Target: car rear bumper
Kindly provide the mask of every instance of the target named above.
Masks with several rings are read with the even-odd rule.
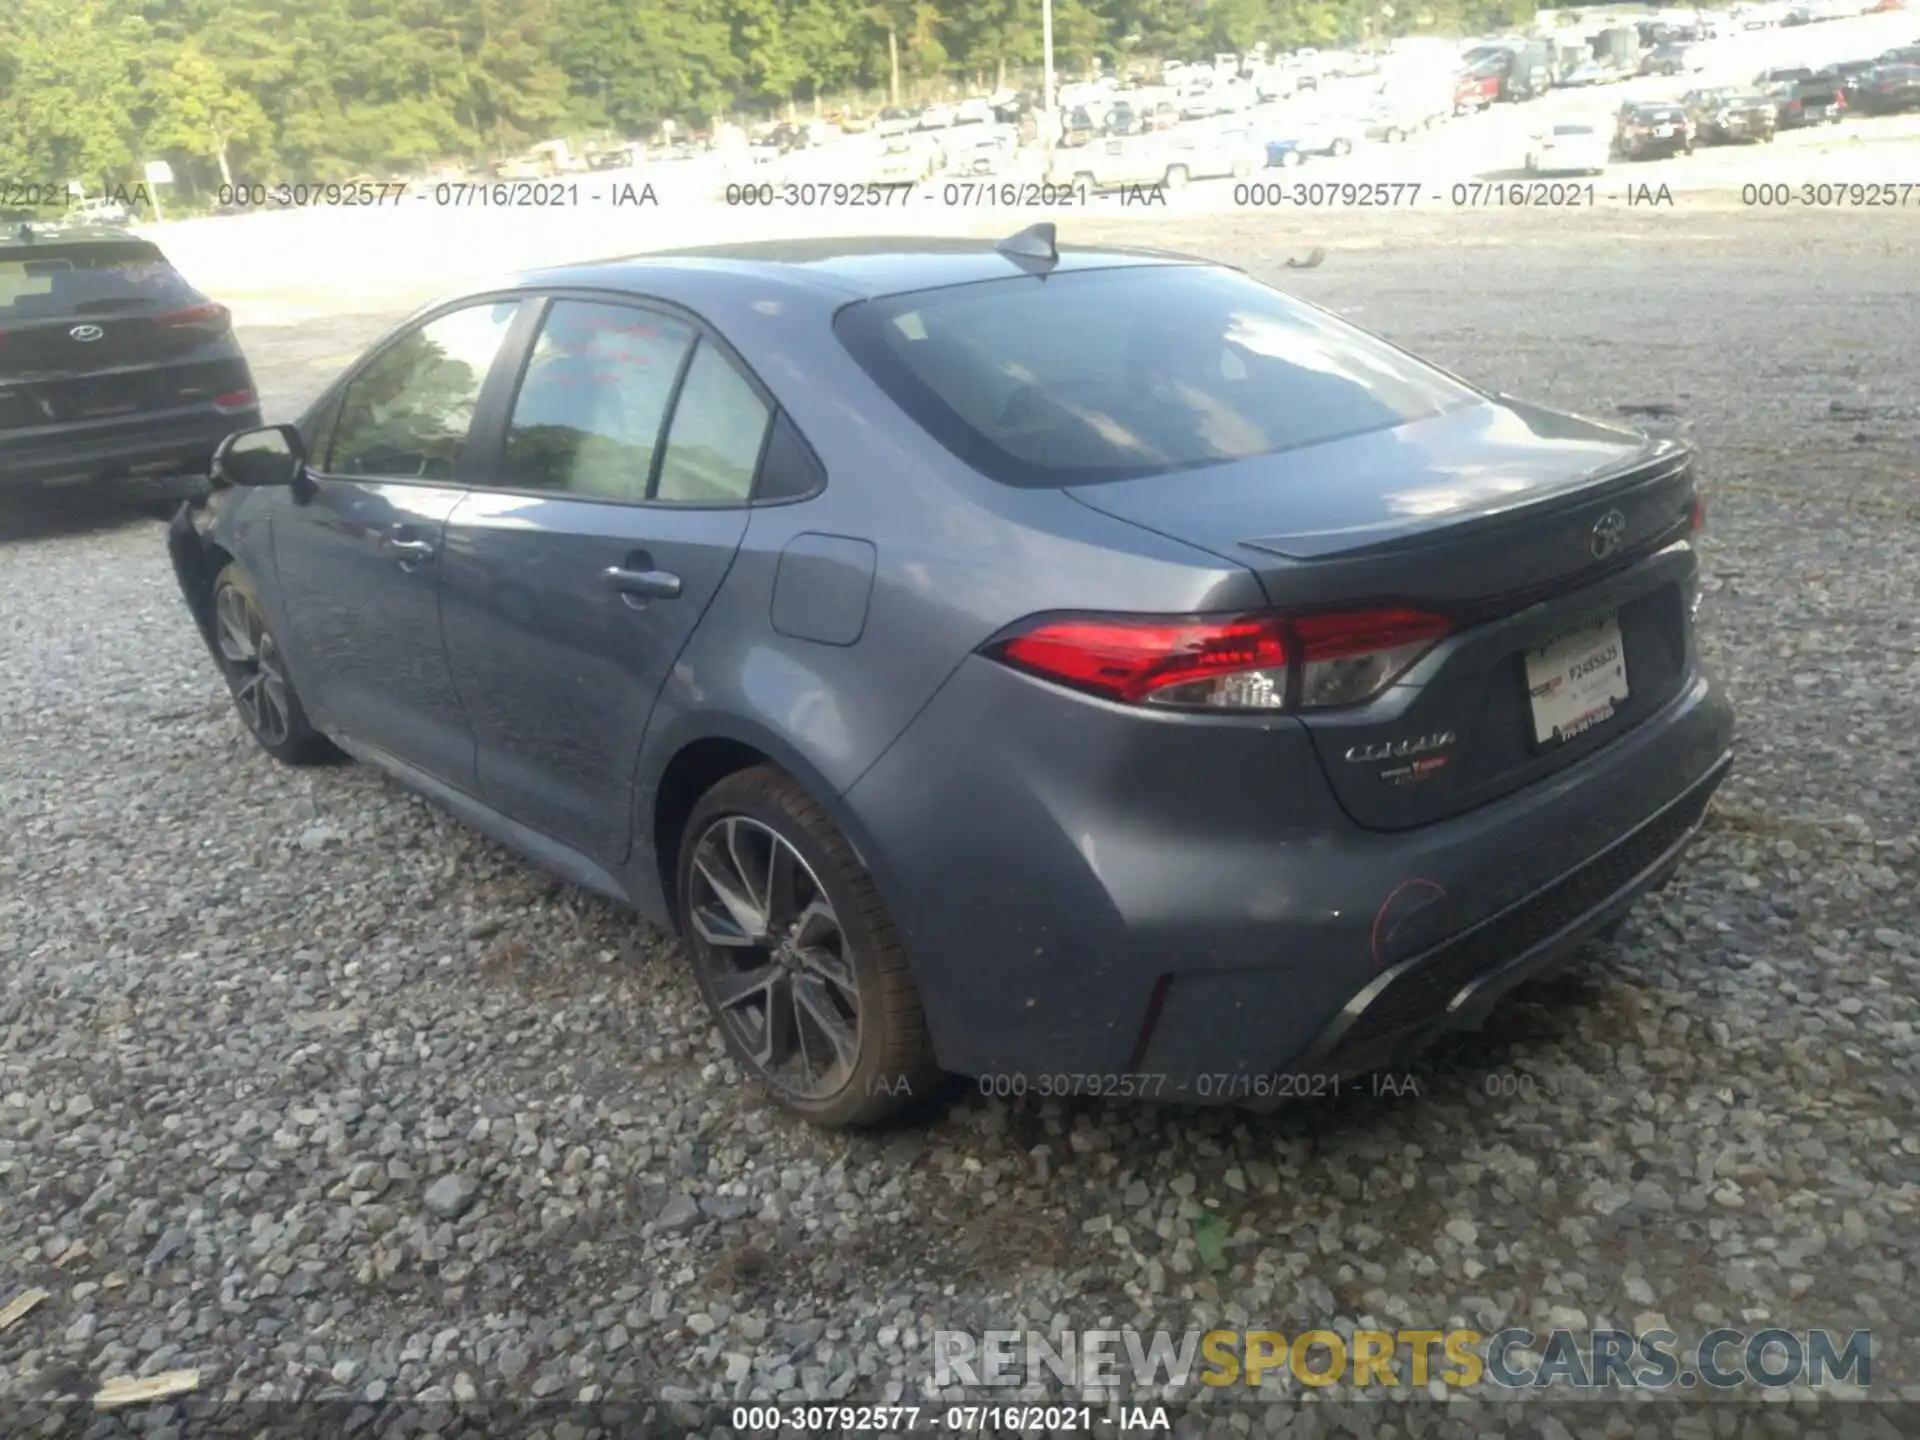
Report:
[[[1562,773],[1449,820],[1390,835],[1360,830],[1336,807],[1305,730],[1291,719],[1251,721],[1153,717],[1065,693],[978,658],[969,661],[901,739],[844,797],[915,970],[938,1056],[948,1069],[978,1077],[1069,1077],[1084,1089],[1135,1076],[1127,1092],[1188,1101],[1254,1098],[1258,1076],[1365,1069],[1406,1059],[1448,1027],[1469,1026],[1512,984],[1564,958],[1670,870],[1728,767],[1733,725],[1729,704],[1698,671],[1658,713]]]
[[[223,412],[206,405],[190,409],[128,416],[97,423],[7,432],[0,446],[0,487],[28,486],[62,479],[150,471],[154,473],[204,473],[216,445],[230,433],[257,427],[263,422],[258,407]]]

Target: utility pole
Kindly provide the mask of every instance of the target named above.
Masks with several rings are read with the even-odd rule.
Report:
[[[1053,19],[1052,0],[1042,0],[1043,48],[1043,86],[1041,132],[1044,165],[1043,180],[1051,178],[1053,153],[1056,136]]]

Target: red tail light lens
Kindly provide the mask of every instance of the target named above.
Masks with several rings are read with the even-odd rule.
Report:
[[[1414,610],[1390,608],[1289,618],[1262,614],[1227,617],[1100,617],[1039,621],[989,648],[989,655],[1017,669],[1118,702],[1192,710],[1266,711],[1351,705],[1372,697],[1396,679],[1450,630],[1445,618]]]
[[[1250,616],[1226,619],[1195,618],[1180,620],[1113,618],[1045,622],[1000,644],[996,657],[1020,669],[1117,701],[1211,708],[1284,709],[1288,650],[1281,624],[1269,617]]]
[[[1704,499],[1696,498],[1692,506],[1690,520],[1690,531],[1696,534],[1703,529],[1706,521],[1706,510]]]
[[[255,394],[250,388],[222,393],[215,396],[213,403],[217,408],[238,410],[252,406],[255,402]]]
[[[158,323],[172,327],[186,327],[203,328],[217,331],[226,329],[230,322],[230,312],[225,306],[215,303],[209,303],[163,314],[157,317]]]

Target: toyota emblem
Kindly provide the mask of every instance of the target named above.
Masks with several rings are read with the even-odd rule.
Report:
[[[1597,559],[1606,559],[1615,553],[1624,541],[1629,524],[1623,513],[1617,510],[1610,510],[1601,516],[1593,525],[1590,544],[1592,556]]]
[[[72,339],[81,343],[91,343],[103,339],[104,331],[100,326],[92,324],[81,324],[71,328],[69,334]]]

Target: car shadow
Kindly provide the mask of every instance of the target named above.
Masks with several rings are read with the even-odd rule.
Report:
[[[0,545],[116,531],[137,523],[170,520],[196,487],[191,480],[152,484],[128,481],[55,488],[35,488],[0,496]]]

